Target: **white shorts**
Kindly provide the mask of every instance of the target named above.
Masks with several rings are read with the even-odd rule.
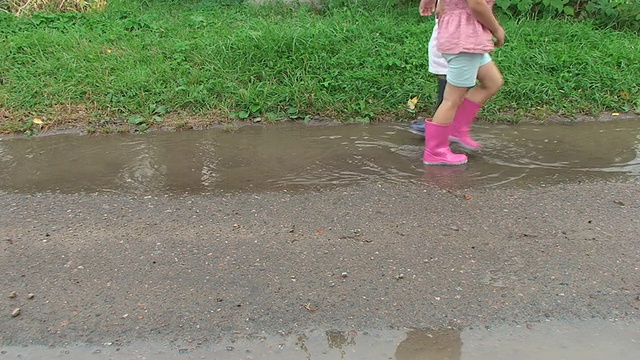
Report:
[[[435,23],[430,40],[428,46],[428,50],[429,72],[438,75],[446,75],[448,68],[447,62],[442,55],[437,49],[436,42],[437,44],[437,38],[438,24],[436,19]]]

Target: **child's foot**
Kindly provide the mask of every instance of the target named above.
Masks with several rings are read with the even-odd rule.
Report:
[[[425,126],[424,121],[415,121],[408,125],[409,126],[408,130],[412,133],[419,135],[424,136],[425,130]]]

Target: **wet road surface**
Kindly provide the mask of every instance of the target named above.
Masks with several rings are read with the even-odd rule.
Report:
[[[460,330],[448,328],[435,330],[428,329],[378,330],[363,331],[311,330],[294,335],[264,335],[212,344],[197,342],[171,346],[161,343],[133,343],[124,347],[111,344],[103,345],[62,346],[53,348],[41,346],[32,346],[26,349],[11,347],[3,354],[5,358],[38,359],[65,359],[69,360],[125,358],[130,359],[216,359],[221,360],[244,359],[279,359],[286,360],[309,359],[319,360],[348,359],[445,360],[511,360],[566,359],[599,360],[604,358],[625,359],[636,359],[640,351],[640,333],[638,327],[599,321],[589,321],[577,323],[559,323],[551,322],[521,327],[517,326]]]
[[[122,359],[467,359],[637,359],[640,329],[640,243],[639,137],[637,121],[567,125],[480,126],[477,134],[487,147],[464,168],[423,168],[420,164],[421,139],[404,131],[403,125],[242,127],[237,133],[194,132],[98,137],[59,136],[0,140],[0,280],[0,358]]]

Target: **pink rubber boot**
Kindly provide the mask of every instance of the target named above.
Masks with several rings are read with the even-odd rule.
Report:
[[[480,144],[472,139],[470,135],[471,126],[476,116],[482,105],[466,98],[465,98],[457,110],[453,121],[451,134],[449,140],[460,145],[462,147],[467,150],[479,150],[481,146]]]
[[[467,163],[467,156],[463,154],[457,154],[452,152],[449,146],[449,137],[451,126],[446,126],[435,123],[431,121],[425,121],[425,149],[423,155],[423,163],[427,165],[459,165]]]

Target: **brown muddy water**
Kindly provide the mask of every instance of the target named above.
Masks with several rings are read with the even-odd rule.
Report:
[[[268,335],[210,343],[177,344],[172,346],[147,342],[141,342],[125,346],[106,344],[99,346],[61,346],[50,348],[37,346],[0,348],[0,359],[65,359],[69,360],[100,359],[186,359],[241,360],[263,359],[268,360],[343,360],[566,360],[637,360],[640,355],[640,324],[623,324],[599,320],[573,323],[547,322],[527,324],[523,326],[504,326],[496,328],[482,328],[462,330],[452,329],[412,329],[377,331],[349,330],[312,330],[295,334]]]
[[[419,136],[406,132],[406,124],[340,125],[311,125],[294,124],[271,126],[245,126],[232,133],[220,130],[100,136],[61,135],[32,138],[7,138],[0,140],[0,192],[109,192],[143,194],[201,194],[227,192],[322,189],[371,181],[414,182],[450,188],[505,186],[540,186],[571,182],[599,180],[629,180],[637,182],[640,174],[640,119],[611,122],[592,122],[565,124],[478,125],[474,129],[477,139],[485,145],[483,151],[471,155],[468,165],[452,167],[422,165],[423,140]]]

